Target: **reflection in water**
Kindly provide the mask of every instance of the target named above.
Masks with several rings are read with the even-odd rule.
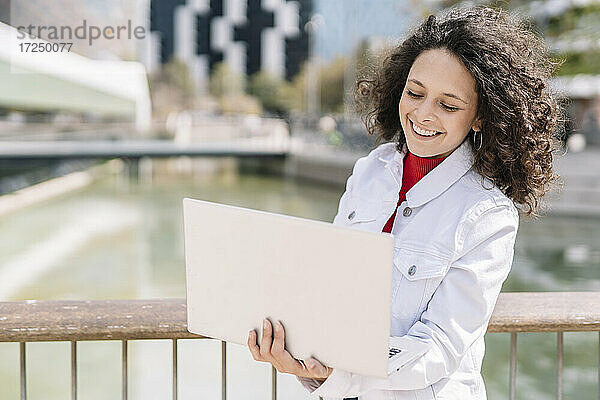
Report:
[[[0,300],[49,299],[120,299],[185,297],[185,272],[183,249],[182,198],[188,197],[327,221],[333,220],[343,188],[304,184],[287,179],[249,175],[227,175],[227,179],[212,177],[188,179],[171,177],[148,186],[125,185],[115,177],[109,177],[83,190],[5,216],[0,223]],[[513,267],[503,291],[600,291],[600,225],[598,220],[548,217],[532,222],[521,217]],[[555,398],[556,376],[556,334],[519,334],[517,391],[522,398]],[[170,341],[138,341],[130,344],[130,399],[168,398],[171,388]],[[83,342],[78,345],[80,398],[93,399],[118,398],[120,391],[120,344],[116,342]],[[220,394],[220,344],[213,341],[180,341],[180,398],[217,398]],[[48,400],[69,398],[69,351],[66,343],[28,344],[29,398]],[[596,390],[597,368],[595,359],[598,333],[565,333],[564,397],[591,398]],[[244,346],[228,345],[228,393],[230,399],[265,398],[270,396],[270,368],[265,364],[254,362]],[[509,334],[487,334],[483,369],[489,400],[508,397],[508,367],[510,340]],[[18,399],[18,344],[0,344],[0,399]],[[307,395],[290,375],[279,375],[279,395],[287,399],[308,399]]]

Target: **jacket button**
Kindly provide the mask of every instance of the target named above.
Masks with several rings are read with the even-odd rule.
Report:
[[[417,266],[413,265],[409,268],[408,273],[411,277],[412,276],[415,274],[416,270],[416,267]]]
[[[355,211],[353,211],[348,215],[348,219],[351,220],[353,219],[355,215]]]
[[[409,207],[405,207],[403,211],[403,216],[407,217],[411,215],[412,211],[413,210]]]

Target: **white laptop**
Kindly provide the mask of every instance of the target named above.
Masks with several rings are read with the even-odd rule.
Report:
[[[185,198],[183,202],[187,295],[188,328],[190,332],[246,346],[249,330],[254,329],[258,334],[259,343],[262,336],[261,323],[264,318],[281,321],[286,331],[285,346],[294,358],[305,359],[313,356],[325,365],[364,375],[384,378],[410,360],[401,358],[407,353],[401,348],[390,348],[390,307],[393,247],[393,235],[386,233],[372,233],[324,222],[204,201]],[[394,355],[394,362],[387,362]]]

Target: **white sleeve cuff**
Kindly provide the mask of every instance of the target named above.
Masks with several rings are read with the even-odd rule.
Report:
[[[314,391],[311,394],[317,395],[326,398],[334,398],[353,397],[347,393],[351,385],[351,373],[334,367],[332,372],[326,380]]]
[[[325,399],[339,399],[359,396],[370,390],[402,390],[415,389],[414,384],[419,382],[418,376],[415,377],[414,371],[404,369],[411,363],[423,356],[432,347],[431,343],[425,342],[420,339],[405,336],[401,337],[390,337],[390,346],[402,351],[388,361],[391,370],[388,374],[388,378],[378,378],[356,374],[334,367],[332,372],[326,380],[322,382],[307,378],[297,377],[300,383],[313,395],[319,396]],[[424,374],[424,371],[419,371],[419,374]]]
[[[297,380],[301,383],[304,388],[308,390],[311,394],[321,385],[321,382],[311,378],[308,378],[296,376]]]

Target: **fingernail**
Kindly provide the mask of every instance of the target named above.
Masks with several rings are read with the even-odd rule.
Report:
[[[265,320],[267,319],[263,320],[263,328],[265,328],[266,330],[267,326],[267,320]]]

